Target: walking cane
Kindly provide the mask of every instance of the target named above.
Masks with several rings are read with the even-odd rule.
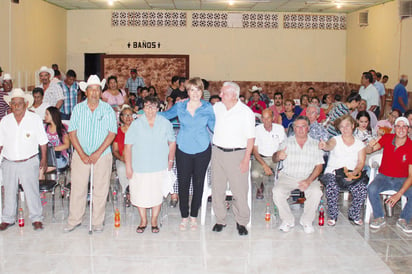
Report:
[[[90,194],[89,207],[90,211],[89,228],[89,233],[91,236],[92,232],[92,218],[93,200],[93,186],[94,168],[94,164],[91,164],[91,168],[90,183]]]

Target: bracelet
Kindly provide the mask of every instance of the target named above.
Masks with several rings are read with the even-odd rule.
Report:
[[[174,160],[169,160],[169,162],[174,162]]]

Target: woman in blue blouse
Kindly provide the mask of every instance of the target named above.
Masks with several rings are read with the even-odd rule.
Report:
[[[201,99],[203,93],[204,87],[200,78],[197,77],[189,80],[186,88],[190,99],[184,101],[178,102],[169,110],[160,114],[169,119],[178,117],[180,124],[180,129],[177,138],[176,161],[179,197],[180,201],[179,205],[182,219],[180,226],[180,230],[186,230],[189,224],[189,190],[191,179],[193,183],[193,195],[190,208],[190,230],[197,230],[197,218],[202,198],[205,174],[211,157],[210,132],[207,130],[214,131],[215,119],[213,108],[211,104]]]

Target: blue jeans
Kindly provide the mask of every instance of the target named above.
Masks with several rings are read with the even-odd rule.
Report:
[[[384,213],[379,193],[383,191],[390,190],[399,191],[405,182],[406,178],[401,178],[389,177],[379,173],[368,187],[368,194],[373,210],[373,214],[375,218],[384,217]],[[408,223],[412,216],[412,188],[409,188],[403,195],[407,197],[407,203],[401,213],[399,218],[405,219]]]

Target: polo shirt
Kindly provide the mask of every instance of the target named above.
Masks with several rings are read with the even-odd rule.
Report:
[[[216,119],[213,141],[214,145],[225,148],[246,148],[248,139],[255,138],[255,116],[251,109],[239,100],[229,111],[222,102],[217,102],[213,107]]]
[[[409,165],[412,165],[412,141],[407,137],[404,145],[399,147],[396,150],[394,143],[395,134],[385,134],[379,141],[379,143],[383,149],[383,156],[381,164],[379,170],[379,172],[386,176],[390,177],[401,178],[405,178],[409,176]]]
[[[76,131],[77,137],[84,152],[88,155],[90,155],[96,151],[103,143],[109,132],[116,134],[117,132],[116,117],[115,113],[110,105],[100,100],[96,109],[92,112],[87,104],[88,100],[86,100],[78,104],[74,107],[69,126],[69,132]],[[111,146],[108,146],[101,156],[111,153]]]

